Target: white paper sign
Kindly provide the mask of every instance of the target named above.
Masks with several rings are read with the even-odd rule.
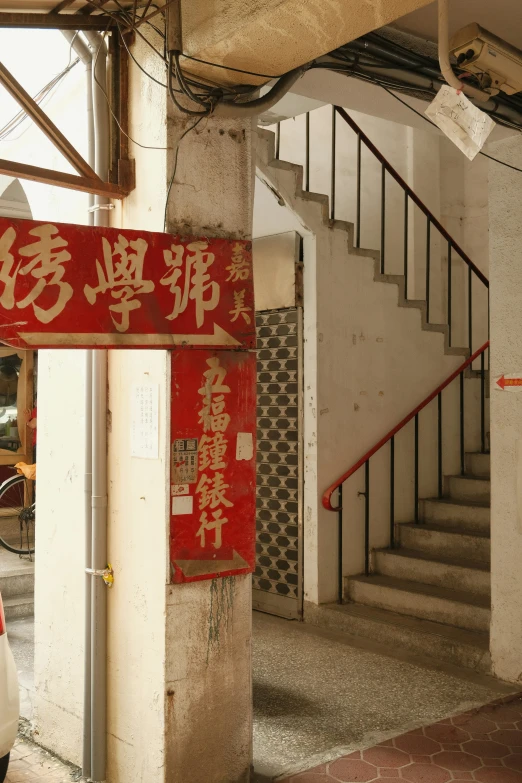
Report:
[[[134,384],[132,388],[131,409],[131,456],[148,459],[159,459],[159,384]]]
[[[192,495],[187,495],[185,496],[176,496],[172,498],[172,515],[188,515],[193,513],[193,501],[194,499]]]
[[[471,161],[479,153],[496,124],[489,116],[471,102],[465,94],[448,85],[444,85],[440,90],[435,98],[424,112]]]
[[[236,460],[240,461],[243,460],[248,461],[252,460],[254,454],[252,433],[237,433],[236,452]]]

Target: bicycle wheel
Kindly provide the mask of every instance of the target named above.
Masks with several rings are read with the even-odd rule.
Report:
[[[22,475],[16,475],[3,483],[0,487],[0,545],[12,553],[23,555],[29,555],[35,552],[35,519],[34,482],[27,479]]]

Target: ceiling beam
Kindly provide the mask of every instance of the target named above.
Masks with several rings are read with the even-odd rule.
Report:
[[[99,195],[122,200],[129,192],[119,186],[96,179],[78,176],[26,164],[0,159],[0,174],[41,183]]]
[[[87,16],[82,14],[32,13],[20,13],[0,12],[0,27],[16,28],[75,30],[94,30],[105,31],[116,25],[114,19],[106,14]]]
[[[4,65],[0,61],[0,82],[8,92],[27,114],[30,119],[37,125],[79,174],[90,179],[97,179],[96,173],[36,102],[26,91]]]

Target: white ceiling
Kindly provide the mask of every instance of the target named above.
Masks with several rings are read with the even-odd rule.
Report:
[[[471,23],[476,22],[501,38],[522,50],[522,0],[450,0],[450,34]],[[394,26],[433,41],[437,41],[437,1],[399,19]]]

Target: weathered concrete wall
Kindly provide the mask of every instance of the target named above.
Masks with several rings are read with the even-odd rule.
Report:
[[[522,682],[522,613],[520,609],[520,597],[522,593],[522,481],[522,395],[494,390],[494,378],[506,373],[518,373],[522,368],[522,292],[520,228],[522,223],[521,174],[491,162],[490,173],[491,260],[490,265],[491,295],[491,466],[492,604],[491,649],[494,672],[499,677],[517,683]],[[518,138],[492,145],[492,154],[517,167],[522,167],[522,146]]]
[[[299,0],[216,0],[211,3],[206,0],[183,0],[182,8],[184,52],[209,62],[223,64],[261,74],[280,75],[368,32],[390,23],[407,13],[428,4],[429,0],[372,0],[362,3],[358,0],[309,0],[305,3]],[[215,78],[217,73],[223,78],[223,71],[190,63],[193,73],[204,73]],[[229,78],[236,84],[241,77],[244,83],[251,84],[256,78],[235,74]],[[264,83],[267,79],[259,79],[257,83]]]
[[[166,611],[167,633],[166,676],[166,777],[170,783],[224,783],[245,783],[249,780],[252,754],[251,649],[251,577],[241,576],[226,581],[210,581],[169,587]],[[219,121],[208,118],[197,125],[181,142],[176,174],[167,208],[167,229],[172,233],[227,237],[251,238],[254,185],[254,164],[255,126],[252,120]],[[167,158],[169,172],[174,165],[175,143],[194,120],[182,117],[168,104],[168,136],[172,146]],[[208,642],[214,631],[220,636],[215,644]]]

